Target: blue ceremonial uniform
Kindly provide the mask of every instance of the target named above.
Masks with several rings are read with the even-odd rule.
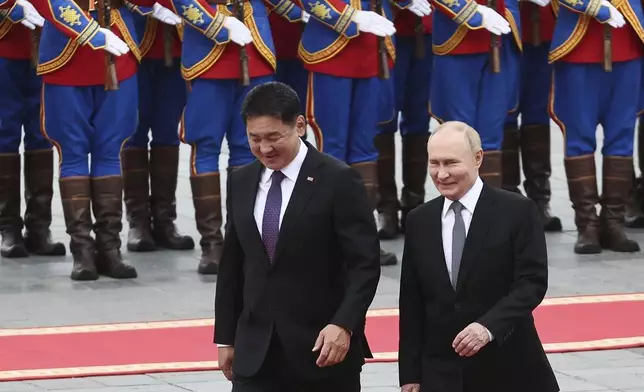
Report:
[[[642,63],[644,35],[642,5],[639,0],[627,0],[614,5],[625,17],[627,24],[619,29],[612,28],[606,23],[610,17],[610,11],[597,0],[562,0],[554,32],[549,58],[555,64],[549,109],[552,118],[565,134],[565,166],[569,189],[569,194],[575,213],[578,237],[573,250],[580,254],[598,253],[605,249],[622,252],[634,252],[640,249],[638,243],[626,237],[624,230],[625,202],[631,189],[633,172],[633,134],[639,103],[640,90],[632,88],[641,84]],[[596,128],[600,123],[603,129],[603,177],[601,198],[598,191],[594,154],[596,149]],[[606,55],[602,50],[607,29],[612,34],[610,63],[613,69],[606,69]],[[598,217],[596,209],[597,204],[601,204],[601,212]]]
[[[377,207],[380,225],[379,236],[384,239],[395,238],[399,232],[404,232],[407,213],[424,202],[427,175],[428,159],[426,146],[429,136],[430,115],[427,109],[430,96],[432,67],[433,63],[431,24],[431,16],[421,18],[403,9],[396,16],[396,60],[392,79],[382,81],[384,90],[390,93],[382,93],[383,105],[379,113],[386,121],[380,128],[380,132],[375,139],[375,145],[379,152],[378,163],[378,175],[379,197]],[[402,172],[403,188],[399,201],[395,175],[395,167],[396,157],[394,136],[399,127],[402,141]],[[398,210],[402,211],[399,225]]]
[[[480,170],[480,175],[489,185],[501,187],[501,152],[504,124],[508,110],[508,82],[512,84],[512,78],[507,79],[503,69],[511,57],[501,53],[500,65],[502,69],[498,74],[492,71],[490,60],[491,35],[482,25],[482,15],[476,11],[477,2],[473,0],[433,0],[436,7],[434,18],[433,39],[435,57],[432,79],[431,104],[430,113],[440,122],[456,120],[465,122],[473,127],[479,132],[486,157]],[[503,1],[498,1],[496,12],[507,18],[512,14],[508,13]],[[511,37],[503,37],[500,53],[507,51]],[[511,24],[513,31],[518,27]],[[482,0],[477,4],[487,4]]]
[[[172,0],[171,4],[175,11],[185,22],[182,56],[182,75],[189,83],[187,103],[181,120],[180,139],[193,147],[190,162],[191,184],[197,229],[201,235],[200,243],[202,251],[198,272],[202,274],[216,274],[223,246],[221,192],[219,161],[223,139],[227,139],[229,150],[228,170],[253,162],[255,158],[251,152],[247,141],[246,128],[240,113],[243,100],[250,89],[260,84],[273,80],[276,67],[275,51],[268,18],[268,9],[290,20],[298,20],[302,15],[301,9],[288,0],[251,0],[234,4],[221,0]],[[251,32],[253,43],[245,46],[248,56],[249,86],[240,85],[240,47],[230,40],[227,29],[223,26],[226,16],[236,17],[239,3],[243,6],[244,22]]]
[[[53,192],[53,147],[40,131],[40,96],[41,82],[31,61],[32,37],[37,40],[37,32],[32,32],[19,23],[24,17],[23,7],[14,4],[11,8],[0,10],[0,234],[2,238],[0,253],[5,258],[27,257],[29,253],[45,255],[65,255],[65,246],[61,243],[51,243],[49,228],[52,220],[51,207]],[[21,212],[21,163],[20,145],[23,140],[24,127],[24,179],[26,207],[23,220]],[[24,237],[22,232],[23,226],[26,230]]]
[[[101,275],[119,279],[136,278],[137,270],[123,262],[121,253],[122,205],[123,186],[121,172],[120,152],[128,137],[134,132],[137,123],[138,89],[136,73],[140,56],[138,48],[140,41],[135,29],[132,13],[118,0],[111,1],[111,31],[127,44],[131,52],[115,58],[116,77],[119,83],[117,90],[106,90],[105,55],[106,36],[100,29],[95,3],[87,0],[39,0],[34,5],[47,21],[42,31],[37,72],[42,76],[44,84],[42,94],[42,130],[58,150],[60,159],[60,189],[67,232],[70,236],[70,248],[74,261],[71,278],[75,280],[95,280]],[[93,230],[95,238],[90,235]]]
[[[505,79],[508,115],[505,120],[503,135],[502,152],[502,187],[507,190],[519,192],[518,187],[520,180],[520,174],[518,170],[519,153],[517,148],[508,148],[518,145],[519,136],[517,119],[518,115],[520,84],[522,42],[521,37],[521,20],[518,0],[506,0],[506,18],[509,22],[513,33],[502,36],[501,69]]]
[[[181,116],[186,103],[187,85],[181,74],[180,45],[182,27],[165,24],[152,17],[154,8],[129,5],[133,12],[138,35],[142,37],[140,47],[142,59],[138,74],[139,107],[138,126],[135,133],[130,137],[122,154],[122,169],[124,180],[124,199],[129,227],[127,247],[129,251],[151,251],[159,247],[178,250],[194,249],[194,241],[190,237],[180,235],[174,223],[176,219],[176,194],[179,160],[179,142],[178,129]]]
[[[525,180],[523,185],[527,196],[535,201],[541,213],[544,231],[560,231],[562,228],[560,219],[550,214],[549,204],[551,192],[549,179],[552,171],[550,160],[550,121],[547,109],[551,72],[551,67],[547,60],[551,30],[549,22],[553,19],[553,9],[549,6],[542,8],[532,3],[524,2],[521,11],[523,18],[517,14],[511,2],[509,5],[515,20],[534,20],[536,13],[540,19],[523,28],[528,30],[528,34],[523,32],[522,56],[518,70],[518,84],[514,90],[516,94],[512,98],[513,103],[518,96],[518,103],[506,119],[502,152],[502,181],[504,189],[520,193],[518,187],[521,181],[519,157],[521,155]],[[539,23],[539,29],[533,31],[534,23]],[[521,114],[521,126],[519,129],[518,118]]]
[[[514,103],[518,93],[518,104],[506,119],[502,152],[502,187],[507,190],[520,193],[518,188],[521,182],[521,174],[519,156],[522,157],[525,180],[523,184],[526,195],[536,203],[541,213],[544,231],[560,231],[562,228],[560,219],[550,215],[549,202],[551,197],[550,180],[551,170],[550,155],[550,120],[547,109],[551,75],[551,67],[548,63],[548,53],[552,31],[549,23],[554,17],[553,9],[549,6],[542,8],[535,4],[524,1],[519,15],[515,12],[514,3],[507,3],[515,20],[531,21],[532,23],[522,27],[522,58],[517,66],[518,80],[513,92],[509,93]],[[521,114],[521,126],[519,129],[518,118]],[[536,22],[539,28],[534,28]]]

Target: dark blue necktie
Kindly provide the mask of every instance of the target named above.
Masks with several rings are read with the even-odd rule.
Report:
[[[272,175],[271,185],[268,193],[264,210],[262,225],[262,239],[270,261],[272,262],[273,260],[279,233],[279,226],[282,201],[281,183],[285,176],[281,171],[275,171]]]

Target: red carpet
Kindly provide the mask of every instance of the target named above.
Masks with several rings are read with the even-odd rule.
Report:
[[[0,329],[0,381],[71,377],[217,369],[217,349],[212,343],[212,319],[161,322],[20,329]],[[556,298],[548,298],[535,312],[539,333],[547,352],[551,353],[635,347],[644,346],[644,293]],[[397,309],[370,310],[367,325],[367,334],[375,357],[374,362],[397,361],[398,315]]]

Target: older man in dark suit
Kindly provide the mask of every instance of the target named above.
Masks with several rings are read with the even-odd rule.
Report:
[[[375,221],[365,187],[356,171],[340,161],[319,152],[299,138],[304,134],[306,126],[297,94],[289,87],[280,83],[269,83],[253,88],[242,107],[250,146],[258,161],[232,172],[228,182],[226,234],[216,289],[215,312],[215,341],[219,346],[219,360],[225,375],[232,380],[234,392],[360,392],[360,373],[365,357],[370,355],[364,332],[366,314],[375,294],[380,275],[379,246]]]
[[[559,388],[535,328],[532,312],[544,298],[548,282],[547,249],[539,212],[534,202],[520,195],[494,188],[482,182],[477,172],[484,158],[479,136],[472,128],[461,122],[446,122],[435,131],[428,144],[431,177],[441,196],[415,209],[408,217],[400,290],[400,329],[399,368],[402,390],[408,392],[557,392]]]

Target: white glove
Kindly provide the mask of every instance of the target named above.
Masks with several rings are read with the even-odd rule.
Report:
[[[153,7],[153,13],[150,15],[154,18],[166,24],[171,25],[177,25],[181,23],[182,19],[177,15],[173,12],[165,7],[156,2]]]
[[[407,9],[418,16],[421,17],[430,15],[432,11],[431,7],[427,0],[412,0],[411,4]]]
[[[477,10],[482,16],[483,21],[482,23],[484,28],[491,32],[493,34],[498,35],[507,34],[511,32],[510,26],[506,19],[504,18],[494,10],[489,7],[481,5],[477,5]]]
[[[360,31],[384,37],[387,36],[391,36],[395,34],[396,30],[393,23],[386,18],[372,11],[356,11],[353,19]]]
[[[236,18],[227,16],[224,20],[223,26],[229,30],[229,36],[231,40],[241,46],[249,44],[253,41],[250,30],[240,21]]]
[[[541,7],[544,7],[550,4],[551,2],[551,0],[527,0]]]
[[[610,18],[606,21],[611,27],[615,28],[619,28],[623,27],[626,23],[624,17],[609,1],[605,0],[601,0],[601,6],[604,6],[608,8],[610,13]]]
[[[104,50],[116,56],[120,56],[129,52],[129,48],[126,43],[117,36],[111,31],[107,29],[103,28],[99,28],[99,32],[102,32],[105,36],[105,46]]]
[[[310,18],[310,14],[304,11],[302,11],[302,16],[301,18],[303,23],[308,23],[308,22]]]
[[[33,31],[36,27],[36,26],[41,27],[43,26],[45,21],[43,17],[39,14],[30,2],[25,0],[16,0],[16,4],[23,8],[23,12],[24,18],[20,23]]]

